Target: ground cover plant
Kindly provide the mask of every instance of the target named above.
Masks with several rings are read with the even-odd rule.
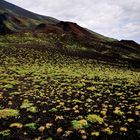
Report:
[[[68,139],[72,140],[73,139],[100,139],[104,140],[109,139],[125,139],[129,140],[138,139],[140,136],[140,88],[140,74],[138,69],[128,69],[127,65],[122,67],[107,65],[92,59],[75,57],[66,55],[60,52],[58,48],[59,47],[58,41],[62,39],[57,36],[52,34],[46,36],[40,33],[36,36],[32,35],[29,33],[22,34],[1,36],[0,39],[0,139],[32,139],[37,140]],[[65,45],[69,42],[61,42]]]

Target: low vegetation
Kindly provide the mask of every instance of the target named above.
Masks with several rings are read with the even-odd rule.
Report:
[[[1,110],[0,111],[0,119],[5,118],[18,116],[19,115],[19,111],[18,110],[10,109],[3,109]]]
[[[0,137],[3,139],[45,139],[49,140],[58,139],[114,139],[138,139],[140,136],[139,122],[140,110],[140,74],[138,69],[128,69],[128,67],[122,67],[122,68],[109,65],[98,62],[96,60],[76,57],[67,56],[55,49],[57,47],[56,42],[59,38],[55,39],[54,35],[47,36],[39,34],[40,38],[47,38],[45,39],[41,39],[31,36],[26,33],[25,36],[13,35],[8,35],[4,37],[0,37],[0,125]]]

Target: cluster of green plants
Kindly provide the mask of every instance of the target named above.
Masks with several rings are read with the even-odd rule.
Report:
[[[19,111],[14,109],[1,109],[0,112],[0,119],[5,118],[18,116],[19,115]]]
[[[139,103],[140,99],[140,73],[137,71],[131,70],[126,67],[122,68],[105,65],[94,60],[63,55],[58,51],[54,51],[52,42],[56,43],[57,37],[54,35],[47,36],[40,34],[35,37],[31,36],[29,32],[24,35],[8,35],[5,37],[0,37],[0,125],[0,137],[5,138],[19,138],[21,137],[25,139],[75,139],[73,138],[82,139],[109,139],[117,136],[121,139],[130,137],[134,138],[139,136],[139,127],[140,105]],[[41,41],[37,40],[41,37]]]

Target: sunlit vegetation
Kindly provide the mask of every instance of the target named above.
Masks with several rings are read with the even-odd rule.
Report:
[[[93,114],[89,114],[91,115],[88,115],[86,119],[90,122],[93,123],[97,123],[102,124],[103,123],[103,119],[97,115]]]
[[[18,110],[10,109],[3,109],[1,110],[0,111],[0,119],[3,118],[14,117],[19,115],[19,111]]]
[[[0,138],[11,139],[45,139],[49,140],[58,139],[116,139],[134,139],[140,136],[139,122],[140,110],[140,73],[136,70],[131,70],[126,67],[121,68],[103,64],[91,59],[82,58],[67,56],[59,52],[55,47],[60,47],[55,44],[59,38],[54,35],[47,36],[40,34],[34,37],[29,34],[31,33],[27,33],[24,35],[8,35],[4,37],[0,37],[0,125]]]
[[[87,128],[89,126],[87,121],[83,119],[84,120],[78,120],[80,121],[74,120],[72,121],[72,125],[74,129],[78,129]]]

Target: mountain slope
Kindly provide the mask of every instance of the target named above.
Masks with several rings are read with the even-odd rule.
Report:
[[[3,0],[1,0],[0,3],[0,24],[1,22],[0,28],[1,32],[0,33],[7,33],[8,31],[13,32],[17,32],[23,30],[30,30],[35,28],[38,24],[43,23],[51,24],[55,24],[59,22],[60,21],[54,18],[40,15],[39,15],[28,11]]]
[[[6,26],[12,30],[17,31],[17,29],[25,30],[26,29],[35,29],[35,27],[43,23],[47,24],[56,25],[57,23],[62,27],[64,27],[63,29],[65,32],[65,29],[64,28],[67,28],[68,31],[72,30],[72,32],[77,33],[75,32],[78,28],[78,30],[82,30],[84,31],[84,35],[83,33],[79,34],[80,35],[87,36],[85,35],[89,36],[90,34],[94,35],[95,38],[99,38],[107,40],[107,39],[114,40],[109,38],[88,30],[81,27],[74,23],[70,22],[61,22],[58,20],[54,18],[46,16],[39,15],[32,12],[26,10],[15,5],[10,3],[3,0],[1,0],[0,3],[0,16],[4,16],[5,17],[4,24],[6,24]],[[17,22],[18,21],[20,22]]]
[[[140,45],[135,42],[130,40],[130,41],[125,40],[119,41],[115,39],[107,37],[106,37],[95,32],[82,27],[75,23],[70,22],[60,21],[54,18],[46,16],[39,15],[28,11],[24,9],[9,3],[3,0],[1,0],[0,3],[0,34],[18,33],[25,32],[32,32],[33,34],[37,34],[41,32],[45,34],[53,33],[54,34],[59,35],[57,36],[61,41],[61,36],[65,35],[65,37],[62,42],[57,42],[55,47],[62,46],[60,50],[62,52],[66,50],[67,50],[67,54],[65,55],[77,55],[75,56],[90,58],[113,63],[123,63],[125,62],[130,64],[131,66],[140,67]],[[76,45],[74,44],[78,44],[78,46]],[[75,46],[77,47],[72,47]]]
[[[3,0],[1,0],[0,3],[0,12],[4,12],[2,11],[8,12],[12,14],[12,13],[15,14],[17,15],[15,16],[23,16],[24,17],[33,19],[38,20],[43,20],[53,23],[58,22],[58,20],[54,18],[46,16],[39,15],[32,12],[29,12],[29,11],[14,5],[15,4],[12,4]]]

